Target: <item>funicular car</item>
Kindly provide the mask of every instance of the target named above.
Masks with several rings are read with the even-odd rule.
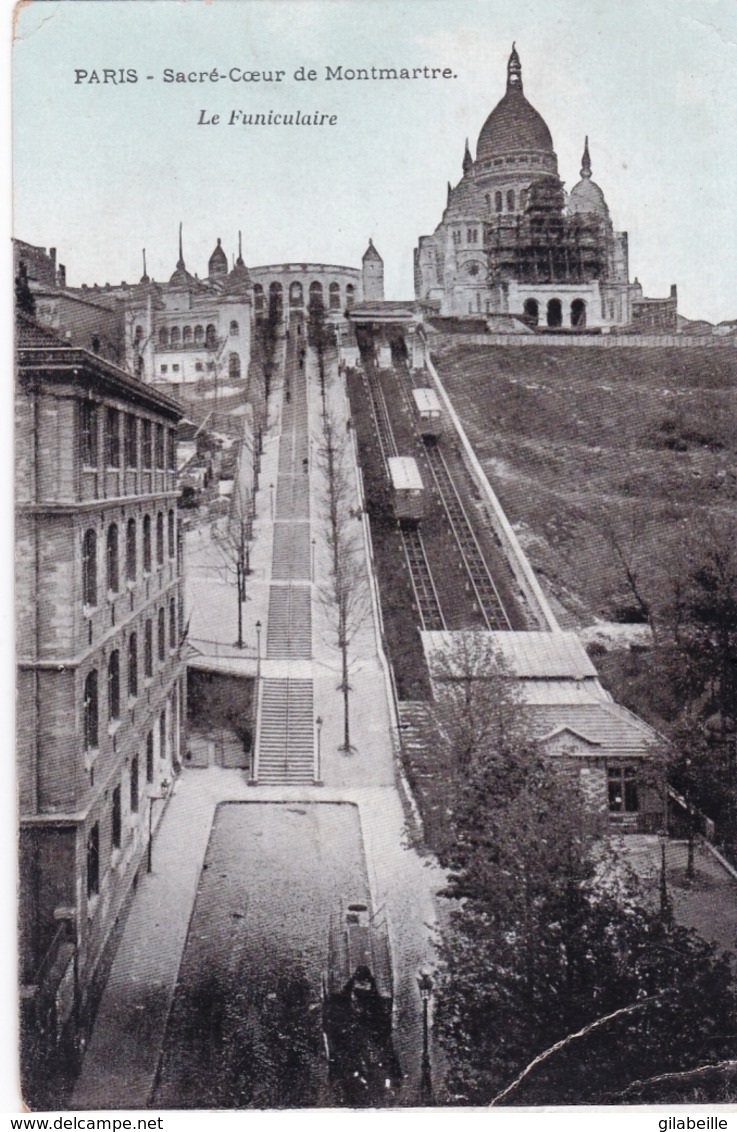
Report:
[[[424,387],[412,389],[412,395],[419,432],[425,440],[436,440],[443,434],[443,422],[441,406],[437,394],[433,389]]]
[[[425,499],[424,484],[415,458],[404,456],[397,456],[388,458],[389,475],[391,483],[394,515],[401,522],[418,523],[424,515]]]
[[[330,1080],[342,1088],[347,1104],[367,1096],[375,1098],[397,1088],[401,1081],[401,1070],[392,1045],[393,999],[392,970],[386,922],[371,916],[366,902],[341,903],[340,909],[330,916],[327,967],[323,975],[322,998],[322,1023]]]

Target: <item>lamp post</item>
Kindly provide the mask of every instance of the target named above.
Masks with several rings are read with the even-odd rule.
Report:
[[[420,1092],[422,1103],[429,1103],[432,1093],[431,1066],[429,1054],[429,1034],[428,1011],[434,985],[431,972],[428,967],[424,967],[418,972],[417,982],[423,1009],[423,1047],[421,1065]]]
[[[255,626],[257,637],[257,682],[260,678],[261,656],[261,637],[262,623],[257,619]]]
[[[149,875],[152,871],[152,848],[153,830],[152,823],[153,803],[160,800],[162,801],[167,798],[171,784],[167,779],[163,779],[160,786],[161,793],[157,795],[149,795],[149,811],[148,834],[147,869]]]
[[[312,537],[311,544],[312,553],[311,557],[312,575],[313,583],[315,579],[315,560],[316,542],[316,538]]]
[[[270,504],[271,520],[274,521],[274,484],[270,483],[269,487],[270,491]]]
[[[321,732],[323,724],[323,718],[318,715],[315,720],[317,745],[316,752],[315,785],[322,785],[321,772]]]

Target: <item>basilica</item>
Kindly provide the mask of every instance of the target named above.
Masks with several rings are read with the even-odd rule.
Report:
[[[506,93],[488,116],[478,137],[475,160],[466,141],[461,180],[453,188],[449,182],[446,208],[434,234],[420,237],[415,253],[415,292],[418,302],[441,316],[500,315],[522,320],[531,327],[562,331],[607,330],[636,325],[644,329],[655,313],[664,330],[670,322],[675,329],[675,288],[667,300],[644,300],[639,282],[629,282],[627,233],[615,231],[603,191],[592,178],[592,162],[586,137],[579,180],[567,194],[561,179],[551,134],[543,118],[524,95],[520,58],[514,45],[508,61]]]

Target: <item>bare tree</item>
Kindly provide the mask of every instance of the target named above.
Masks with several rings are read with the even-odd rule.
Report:
[[[252,538],[252,526],[254,510],[254,499],[253,492],[239,476],[235,482],[230,511],[224,532],[220,532],[214,527],[213,535],[219,548],[219,572],[226,580],[235,582],[237,606],[237,618],[238,630],[236,647],[244,648],[243,629],[243,605],[247,600],[247,577],[250,573],[250,546]],[[244,456],[249,454],[244,445]]]
[[[317,462],[325,477],[325,487],[321,502],[327,540],[331,553],[331,566],[328,576],[318,587],[318,595],[329,616],[341,657],[341,682],[338,688],[343,696],[343,751],[352,751],[350,736],[350,646],[370,612],[370,594],[361,527],[355,521],[361,519],[361,512],[351,506],[352,490],[349,454],[345,438],[331,414],[323,416],[323,438],[317,454]]]

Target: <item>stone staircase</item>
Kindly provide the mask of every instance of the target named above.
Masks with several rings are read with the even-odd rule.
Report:
[[[310,581],[310,524],[305,522],[275,522],[274,527],[272,557],[272,578],[277,581]]]
[[[312,631],[310,589],[305,585],[271,585],[269,599],[267,642],[267,659],[310,659],[312,654]]]
[[[423,701],[399,701],[398,708],[399,736],[402,749],[418,776],[431,775],[436,771],[430,763],[433,745],[433,724],[430,704]]]
[[[305,784],[314,782],[314,709],[312,680],[288,678],[266,678],[262,680],[256,759],[256,779],[261,784]]]
[[[302,472],[298,475],[280,475],[277,482],[276,505],[276,520],[308,520],[310,515],[309,500],[309,477]]]

